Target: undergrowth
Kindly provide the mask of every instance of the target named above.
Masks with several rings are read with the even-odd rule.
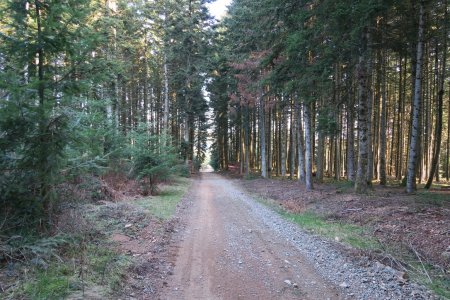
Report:
[[[162,186],[161,193],[157,196],[147,197],[139,199],[99,205],[93,203],[73,204],[65,208],[55,229],[56,233],[47,233],[39,235],[34,231],[23,231],[16,235],[5,236],[0,234],[0,299],[57,299],[110,298],[122,288],[124,275],[133,263],[133,258],[120,252],[109,238],[115,233],[136,236],[140,229],[148,225],[152,218],[169,219],[175,211],[177,205],[190,186],[191,180],[186,178],[177,178],[169,184]]]

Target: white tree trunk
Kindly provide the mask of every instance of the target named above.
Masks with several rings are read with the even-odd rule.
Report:
[[[406,192],[411,193],[415,191],[416,187],[416,179],[415,175],[416,167],[419,161],[418,141],[420,133],[419,121],[422,98],[421,100],[421,91],[423,55],[424,39],[424,1],[420,1],[419,14],[419,24],[418,35],[417,54],[416,69],[415,84],[413,105],[412,114],[412,125],[410,142],[409,147],[409,151],[406,186]]]

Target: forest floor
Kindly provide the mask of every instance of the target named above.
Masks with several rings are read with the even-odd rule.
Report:
[[[175,255],[170,240],[179,220],[175,215],[183,207],[180,203],[192,183],[192,179],[178,177],[164,184],[159,185],[159,194],[154,196],[140,196],[139,184],[123,176],[110,174],[101,178],[95,177],[87,178],[75,183],[67,183],[59,188],[60,192],[65,191],[56,223],[52,231],[37,235],[18,232],[15,236],[8,237],[0,235],[0,299],[119,299],[124,298],[155,299],[165,283],[165,279],[171,272]]]
[[[389,245],[395,242],[418,254],[427,262],[450,271],[450,190],[436,190],[428,192],[420,192],[412,196],[405,194],[401,187],[377,187],[368,195],[358,195],[353,193],[351,185],[346,182],[330,184],[316,185],[314,191],[306,192],[304,186],[295,181],[285,180],[272,180],[257,179],[241,181],[242,185],[250,192],[275,201],[281,207],[289,213],[300,213],[311,212],[331,221],[342,221],[369,227],[374,236],[383,244]]]
[[[354,194],[352,184],[345,181],[315,185],[314,191],[307,192],[304,186],[295,181],[289,180],[256,178],[249,180],[239,180],[240,185],[248,192],[258,197],[276,209],[287,218],[292,220],[311,232],[350,246],[375,259],[398,270],[403,271],[427,284],[441,294],[450,296],[450,190],[444,188],[418,192],[414,195],[407,195],[402,187],[397,186],[383,187],[377,186],[367,195]],[[355,236],[355,228],[362,229]]]

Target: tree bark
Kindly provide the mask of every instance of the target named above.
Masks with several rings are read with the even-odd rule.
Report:
[[[304,113],[305,135],[305,139],[306,143],[305,152],[305,176],[306,190],[309,191],[313,190],[312,171],[312,150],[311,139],[312,141],[311,134],[311,120],[310,105],[312,104],[304,104],[303,109],[304,107]]]
[[[168,124],[169,114],[169,87],[168,72],[167,59],[165,55],[164,58],[164,108],[163,123],[164,129],[167,133],[169,129],[169,122]]]
[[[263,178],[267,178],[266,151],[265,120],[265,116],[264,101],[262,89],[260,87],[259,94],[259,110],[260,108],[259,115],[260,139],[260,143],[261,163],[261,175]]]
[[[42,35],[41,14],[41,10],[40,8],[41,4],[39,0],[35,0],[35,7],[37,27],[37,42],[38,46],[37,50],[38,62],[38,81],[39,79],[38,87],[38,91],[39,103],[42,109],[44,105],[45,88],[44,81],[44,54],[42,42]]]
[[[387,148],[386,141],[386,129],[387,125],[386,108],[387,103],[386,80],[386,54],[382,53],[383,68],[382,72],[381,101],[381,105],[380,128],[380,136],[379,159],[379,170],[378,172],[380,181],[380,185],[386,185],[387,181],[386,174],[386,152]]]
[[[289,136],[290,146],[289,148],[290,152],[290,162],[289,167],[290,177],[291,181],[294,177],[295,169],[295,153],[296,155],[295,146],[295,134],[296,130],[295,115],[293,101],[291,98],[290,103],[290,110],[291,108],[290,115],[290,132]]]
[[[355,180],[355,160],[354,137],[354,115],[353,98],[352,94],[350,102],[347,107],[347,180],[354,182]]]
[[[420,126],[419,121],[422,101],[421,97],[422,89],[421,87],[422,79],[423,49],[424,45],[424,1],[420,1],[419,12],[418,44],[417,45],[417,56],[415,72],[414,97],[413,103],[412,122],[411,134],[409,146],[408,165],[407,171],[406,190],[407,193],[411,193],[415,191],[416,187],[415,183],[416,179],[416,171],[419,160],[419,144]]]
[[[286,114],[286,106],[285,106],[281,109],[280,114],[280,127],[279,131],[280,139],[280,145],[279,147],[281,159],[280,158],[281,173],[281,177],[284,178],[286,177],[286,166],[287,138],[287,128],[286,123],[287,125]],[[284,100],[282,95],[282,101]]]
[[[446,158],[445,163],[446,161],[446,180],[449,181],[450,177],[450,81],[449,83],[449,94],[448,101],[447,120],[447,141]]]
[[[338,107],[338,111],[336,113],[336,119],[338,128],[338,132],[335,137],[334,140],[334,151],[335,155],[334,162],[334,180],[339,181],[341,177],[341,149],[340,145],[341,143],[340,128],[341,124],[340,119],[340,110]]]
[[[369,54],[367,49],[368,41],[368,33],[366,32],[363,36],[363,40],[362,42],[363,48],[360,53],[359,62],[357,69],[358,83],[358,128],[359,142],[358,161],[357,174],[355,182],[355,191],[358,193],[367,193],[369,187],[368,178],[368,165],[369,161],[368,157],[369,147],[369,139],[370,137],[369,132],[370,128],[368,127],[370,115],[369,116],[368,78],[369,71],[367,67],[371,65],[368,62],[370,54]]]
[[[244,139],[244,149],[245,171],[244,169],[245,175],[249,176],[250,171],[250,129],[249,108],[245,106],[244,111]]]
[[[317,166],[316,178],[317,182],[321,183],[323,182],[324,174],[324,168],[325,164],[324,160],[325,156],[324,157],[325,147],[325,136],[323,132],[324,131],[318,130],[318,140],[317,155],[317,159],[316,168]]]
[[[302,123],[302,116],[301,118],[302,112],[301,105],[302,104],[298,103],[297,108],[297,132],[298,138],[297,136],[298,157],[298,166],[297,175],[298,179],[301,183],[305,183],[305,167],[304,146],[303,136]]]
[[[439,172],[438,168],[439,156],[441,148],[442,133],[443,113],[444,82],[446,77],[446,70],[447,48],[447,33],[446,26],[445,24],[444,35],[443,49],[442,60],[442,68],[440,76],[438,78],[438,86],[439,84],[437,99],[437,114],[435,132],[434,148],[430,172],[425,188],[428,189],[431,187],[433,180],[434,174]],[[445,15],[444,19],[447,20],[447,5],[445,5]],[[437,50],[436,52],[436,60],[438,59]],[[450,126],[448,123],[447,126]]]

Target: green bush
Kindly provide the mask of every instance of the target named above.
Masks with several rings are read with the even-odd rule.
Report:
[[[133,131],[130,135],[132,142],[130,146],[130,151],[132,164],[131,175],[141,182],[143,195],[154,194],[157,192],[157,183],[168,179],[176,172],[176,166],[180,163],[177,157],[177,153],[170,139],[167,135],[149,135],[146,125],[140,125],[137,130]]]

